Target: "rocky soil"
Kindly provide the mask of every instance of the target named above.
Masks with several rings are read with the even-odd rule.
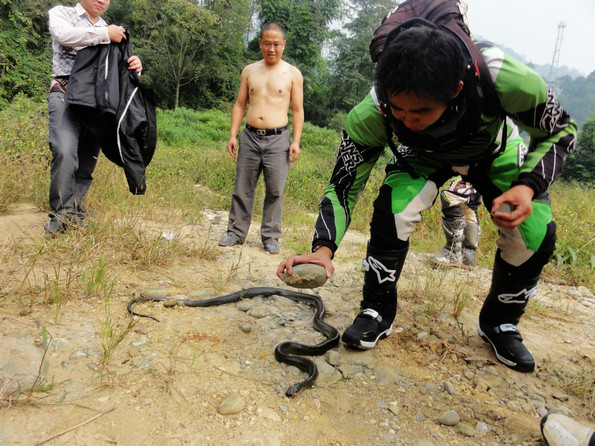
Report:
[[[0,217],[0,379],[0,387],[6,397],[0,401],[0,445],[121,445],[540,445],[539,419],[550,410],[566,413],[585,423],[594,424],[595,405],[593,394],[577,396],[577,384],[586,376],[592,380],[595,355],[595,301],[593,290],[543,283],[520,328],[538,363],[536,373],[520,374],[500,365],[475,330],[476,318],[490,281],[490,271],[481,267],[472,271],[431,269],[424,254],[410,253],[399,286],[400,300],[395,332],[370,352],[348,351],[342,345],[315,359],[320,372],[316,385],[289,399],[284,395],[288,386],[304,378],[303,372],[274,360],[275,345],[288,339],[314,345],[325,338],[312,327],[313,307],[280,297],[258,298],[209,308],[166,307],[161,303],[139,303],[134,310],[158,318],[159,322],[141,317],[115,350],[106,367],[98,367],[103,357],[102,340],[106,324],[104,299],[72,298],[60,305],[39,305],[24,311],[16,282],[31,266],[21,263],[16,246],[34,249],[44,246],[42,228],[46,215],[23,205]],[[280,259],[290,254],[285,248],[276,256],[263,252],[255,224],[245,246],[217,249],[216,260],[208,261],[184,257],[149,273],[121,264],[112,272],[118,277],[109,304],[115,333],[124,331],[130,319],[125,306],[131,298],[148,293],[179,298],[205,299],[251,287],[287,287],[274,274]],[[341,331],[353,321],[360,298],[365,235],[352,233],[345,239],[335,259],[336,274],[322,287],[309,291],[323,298],[327,309],[326,321]],[[194,244],[199,234],[209,234],[213,246],[224,232],[226,213],[206,212],[203,223],[183,226],[147,222],[146,230]],[[36,381],[51,388],[30,395],[26,404],[8,404],[6,396],[16,384]],[[470,296],[457,321],[453,316],[456,293]]]

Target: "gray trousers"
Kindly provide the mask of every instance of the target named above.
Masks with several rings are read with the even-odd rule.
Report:
[[[278,135],[260,136],[250,130],[244,129],[239,138],[239,147],[236,168],[236,175],[227,231],[241,242],[245,241],[250,226],[252,215],[255,191],[259,175],[263,174],[266,189],[261,227],[261,237],[263,244],[277,243],[281,233],[282,204],[285,183],[289,169],[289,159],[290,133],[288,129]]]
[[[64,103],[64,94],[60,92],[50,92],[48,99],[49,123],[49,145],[52,155],[49,200],[51,210],[50,217],[65,222],[83,219],[86,215],[82,207],[82,201],[92,182],[92,174],[96,165],[100,147],[97,139],[88,125],[83,124],[84,120],[83,112],[79,110],[73,110]]]

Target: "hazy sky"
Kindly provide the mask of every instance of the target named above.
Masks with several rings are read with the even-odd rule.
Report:
[[[526,61],[538,64],[550,64],[553,58],[559,23],[566,22],[560,51],[559,64],[577,69],[585,76],[595,70],[595,0],[466,0],[468,7],[468,18],[473,33],[490,41],[507,46],[526,58]]]

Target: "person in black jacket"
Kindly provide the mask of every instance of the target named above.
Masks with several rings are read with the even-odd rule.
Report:
[[[125,40],[125,28],[114,24],[108,25],[101,17],[110,4],[110,0],[83,0],[73,7],[56,6],[49,10],[49,29],[52,36],[53,60],[53,77],[48,101],[49,119],[49,144],[52,156],[49,198],[51,211],[50,220],[44,227],[45,233],[54,235],[65,232],[69,227],[81,225],[86,213],[82,206],[83,199],[92,182],[92,174],[95,168],[100,148],[99,142],[90,123],[79,110],[74,110],[64,103],[64,98],[77,52],[85,47]],[[141,60],[136,56],[132,56],[127,60],[129,69],[139,72],[143,69]]]

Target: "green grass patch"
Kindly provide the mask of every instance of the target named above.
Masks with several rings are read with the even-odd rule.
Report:
[[[213,255],[203,243],[191,249],[159,237],[145,228],[145,220],[164,221],[175,218],[192,223],[201,222],[203,209],[228,210],[235,177],[235,162],[226,149],[229,132],[230,113],[216,110],[197,111],[181,108],[176,110],[158,110],[158,146],[153,160],[147,169],[147,192],[143,197],[129,194],[123,171],[101,156],[94,176],[95,180],[87,196],[86,207],[94,218],[89,220],[89,229],[84,236],[72,235],[61,241],[48,242],[42,251],[20,253],[34,261],[48,261],[69,251],[71,258],[80,257],[76,262],[83,261],[84,253],[71,248],[77,242],[113,267],[133,263],[140,269],[165,264],[177,255],[200,255],[206,258]],[[46,104],[19,97],[0,113],[0,214],[13,204],[27,201],[46,211],[49,180],[50,155],[47,145],[47,121]],[[301,155],[297,162],[291,164],[284,201],[284,246],[295,252],[309,251],[319,199],[332,173],[341,136],[337,130],[318,128],[306,122],[301,143]],[[556,183],[551,191],[554,217],[558,225],[557,249],[552,261],[546,268],[544,277],[574,285],[594,286],[595,252],[594,240],[595,192],[592,187],[576,184]],[[440,224],[440,208],[438,203],[424,215],[411,240],[412,250],[419,252],[437,252],[444,242]],[[351,228],[368,234],[373,202],[384,175],[384,162],[380,161],[374,169],[364,193],[356,206]],[[480,210],[482,234],[478,252],[478,263],[482,266],[491,268],[498,234],[483,206]],[[261,217],[264,188],[262,178],[256,192],[254,215],[256,219]]]

